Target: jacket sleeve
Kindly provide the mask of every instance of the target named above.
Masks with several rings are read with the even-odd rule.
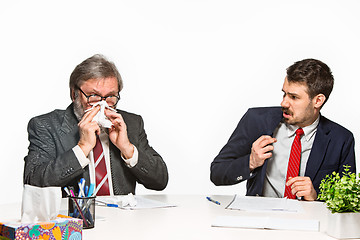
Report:
[[[212,182],[216,185],[230,185],[235,184],[248,179],[254,176],[258,170],[256,168],[253,173],[250,173],[249,164],[249,159],[251,151],[252,144],[258,137],[257,131],[258,133],[257,125],[252,122],[256,120],[252,115],[250,110],[245,114],[242,118],[226,144],[221,150],[219,154],[215,158],[211,164],[211,171],[210,178]]]
[[[168,180],[168,172],[167,167],[161,156],[149,145],[146,132],[145,132],[143,119],[140,115],[136,125],[134,133],[135,132],[137,136],[131,137],[133,138],[129,140],[137,147],[139,153],[138,158],[138,163],[134,167],[130,169],[132,173],[136,178],[139,183],[143,184],[146,188],[156,190],[163,190],[167,186]],[[136,140],[132,142],[132,139],[136,139]],[[133,120],[131,124],[133,124]]]
[[[355,152],[355,142],[353,134],[351,133],[347,140],[345,141],[344,146],[342,149],[341,155],[342,157],[340,164],[340,174],[344,173],[344,166],[349,166],[349,171],[353,173],[356,173],[356,169]]]
[[[28,135],[29,143],[28,154],[24,159],[25,163],[24,168],[24,174],[23,178],[24,184],[28,184],[41,187],[48,186],[64,186],[75,177],[83,173],[84,170],[81,167],[72,149],[62,151],[59,146],[59,144],[56,139],[55,131],[51,131],[54,127],[43,118],[37,117],[30,120],[28,126]]]

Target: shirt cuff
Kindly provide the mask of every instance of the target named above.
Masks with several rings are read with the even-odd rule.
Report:
[[[86,167],[90,162],[91,161],[87,158],[86,157],[81,148],[77,145],[76,146],[72,148],[72,149],[82,168]]]
[[[138,162],[138,151],[137,149],[133,144],[134,148],[134,152],[132,157],[128,159],[125,159],[123,155],[121,153],[121,156],[122,158],[129,168],[131,168],[135,166]]]

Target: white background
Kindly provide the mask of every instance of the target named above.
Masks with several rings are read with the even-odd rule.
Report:
[[[335,1],[331,0],[315,1],[263,0],[251,1],[229,0],[154,0],[52,1],[44,0],[22,1],[14,0],[0,2],[0,42],[1,112],[0,202],[21,201],[24,157],[27,153],[27,124],[31,117],[51,111],[56,108],[65,109],[70,103],[68,84],[69,76],[77,64],[96,53],[102,53],[117,65],[124,81],[119,108],[142,115],[150,143],[162,156],[167,164],[170,176],[168,187],[162,193],[177,194],[245,194],[245,183],[226,187],[216,187],[209,181],[210,164],[228,139],[241,117],[249,107],[279,105],[282,98],[281,90],[287,67],[304,58],[314,58],[324,61],[332,69],[335,79],[334,91],[322,111],[324,115],[346,127],[354,133],[357,143],[360,139],[359,119],[360,111],[358,96],[359,92],[360,20],[360,1]],[[138,186],[137,193],[158,193]],[[355,152],[359,157],[359,147]]]

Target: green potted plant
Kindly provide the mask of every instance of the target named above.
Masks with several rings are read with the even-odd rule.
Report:
[[[334,172],[330,175],[327,175],[321,182],[320,187],[320,191],[318,196],[318,200],[324,201],[328,209],[329,209],[327,227],[326,233],[332,237],[341,238],[360,238],[360,230],[359,226],[360,220],[360,180],[356,178],[356,174],[349,171],[349,166],[344,166],[344,171],[342,176],[338,173]]]

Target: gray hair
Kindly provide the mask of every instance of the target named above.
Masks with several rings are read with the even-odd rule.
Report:
[[[97,79],[113,77],[117,78],[118,84],[118,89],[119,93],[123,88],[123,84],[121,76],[116,67],[114,63],[106,59],[106,57],[100,54],[96,54],[89,58],[88,58],[78,65],[76,66],[71,75],[69,84],[70,90],[70,94],[72,101],[76,97],[76,93],[75,89],[80,87],[85,81],[92,79]]]

